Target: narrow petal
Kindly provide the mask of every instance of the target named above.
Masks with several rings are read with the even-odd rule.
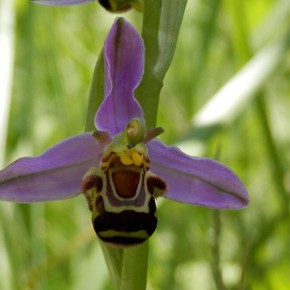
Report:
[[[166,146],[159,141],[155,140],[148,144],[151,163],[151,171],[161,177],[168,184],[168,190],[164,197],[184,203],[189,203],[212,208],[235,209],[245,207],[249,201],[248,193],[241,181],[230,169],[214,160],[210,159],[191,157],[187,155],[175,147],[170,147]]]
[[[113,25],[104,44],[104,61],[105,97],[103,102],[96,114],[95,121],[96,128],[104,131],[108,130],[113,134],[120,132],[133,117],[143,117],[143,111],[139,104],[134,97],[133,92],[140,82],[143,74],[144,58],[144,45],[141,37],[134,27],[130,25],[127,21],[122,18],[118,18]]]
[[[82,4],[90,2],[94,2],[96,0],[33,0],[31,1],[37,4],[45,5],[50,6],[65,6],[78,4]]]
[[[100,161],[103,148],[104,145],[99,142],[89,133],[85,133],[69,138],[47,150],[44,154],[36,157],[27,157],[19,159],[1,171],[0,172],[0,200],[20,202],[33,202],[55,200],[70,198],[80,193],[81,178],[91,166],[97,166]]]

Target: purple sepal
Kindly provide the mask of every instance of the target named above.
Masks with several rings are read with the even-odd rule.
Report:
[[[34,202],[65,199],[72,197],[80,193],[80,186],[81,180],[84,175],[91,166],[99,166],[104,145],[93,138],[91,133],[85,133],[66,139],[50,148],[40,156],[34,157],[25,157],[19,159],[4,169],[0,171],[0,200],[19,202]]]
[[[168,189],[164,197],[184,203],[188,203],[212,208],[225,209],[238,209],[247,206],[249,199],[247,191],[240,180],[230,169],[216,161],[211,159],[191,157],[187,155],[177,148],[167,146],[156,139],[148,143],[149,153],[151,164],[150,170],[162,178],[168,184]]]
[[[114,135],[122,131],[131,119],[143,116],[143,111],[140,105],[133,96],[134,91],[141,81],[143,73],[144,59],[144,46],[143,41],[139,34],[132,25],[122,18],[118,18],[113,25],[104,44],[104,60],[105,98],[95,116],[95,125],[97,129],[110,132]]]

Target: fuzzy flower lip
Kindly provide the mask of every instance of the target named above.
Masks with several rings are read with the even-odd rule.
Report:
[[[67,139],[53,146],[41,155],[36,157],[27,157],[19,159],[0,172],[0,200],[19,202],[34,202],[64,199],[73,197],[81,193],[81,180],[90,167],[99,166],[105,146],[119,133],[126,127],[133,118],[143,118],[143,110],[134,97],[133,92],[140,82],[142,77],[144,64],[144,48],[143,41],[138,32],[126,21],[122,18],[118,18],[113,25],[104,44],[104,57],[105,67],[104,71],[105,89],[104,100],[96,114],[95,119],[96,131],[92,137],[92,132],[77,135]],[[149,152],[150,162],[150,171],[159,176],[167,183],[167,191],[163,196],[169,199],[184,203],[188,203],[212,208],[229,209],[237,209],[247,206],[249,199],[247,191],[238,177],[228,168],[215,160],[188,156],[176,147],[167,146],[154,138],[146,143]]]

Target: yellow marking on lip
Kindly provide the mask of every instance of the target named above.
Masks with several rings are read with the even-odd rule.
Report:
[[[141,166],[143,163],[143,154],[138,152],[135,148],[131,148],[133,149],[126,149],[122,151],[122,152],[118,154],[120,157],[120,161],[125,165],[131,165],[133,164],[137,166]]]
[[[132,159],[135,165],[138,166],[142,165],[143,161],[143,157],[142,154],[138,153],[136,150],[132,150]]]
[[[121,160],[122,164],[127,165],[132,165],[134,163],[132,159],[124,152],[123,154],[123,151],[120,155],[120,162]]]

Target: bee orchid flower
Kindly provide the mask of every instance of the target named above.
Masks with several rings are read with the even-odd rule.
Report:
[[[134,91],[142,79],[144,64],[144,46],[142,38],[134,28],[124,19],[119,18],[114,23],[106,39],[104,46],[104,99],[95,116],[96,131],[76,135],[53,146],[40,156],[20,158],[0,172],[0,199],[4,201],[27,203],[57,200],[71,198],[81,193],[85,195],[92,217],[94,229],[101,240],[117,245],[133,245],[145,241],[155,230],[157,224],[155,198],[160,196],[179,202],[220,209],[237,209],[245,207],[249,200],[247,191],[241,181],[229,168],[214,160],[189,156],[176,147],[167,146],[155,138],[162,132],[162,128],[152,128],[147,130],[142,108],[134,97]]]

